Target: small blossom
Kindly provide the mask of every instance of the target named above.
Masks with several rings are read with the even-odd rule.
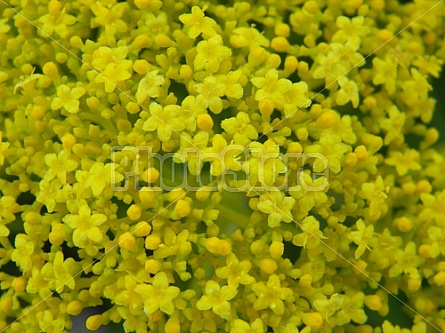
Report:
[[[207,103],[209,108],[213,113],[217,114],[221,113],[223,107],[223,103],[221,98],[225,93],[226,88],[224,83],[218,81],[217,77],[211,76],[207,76],[202,83],[199,83],[195,88],[198,93],[203,96]]]
[[[221,278],[227,279],[229,286],[237,287],[239,283],[240,284],[248,285],[255,281],[253,277],[248,274],[249,270],[251,269],[252,265],[249,261],[245,260],[240,262],[235,254],[231,253],[226,260],[226,266],[216,269],[216,275]]]
[[[136,93],[136,99],[139,104],[145,101],[147,97],[160,97],[162,89],[160,87],[164,82],[164,77],[158,74],[158,70],[153,70],[145,75],[141,80],[138,85],[138,89]]]
[[[269,215],[268,218],[268,224],[271,228],[279,226],[281,221],[289,223],[293,220],[291,210],[295,204],[295,199],[291,197],[287,197],[280,191],[272,191],[267,195],[262,195],[259,202],[257,206],[260,211]]]
[[[353,242],[358,246],[355,252],[355,258],[357,259],[362,256],[366,249],[370,250],[369,243],[374,234],[374,226],[370,224],[370,225],[366,226],[363,220],[360,219],[356,222],[357,230],[350,233],[350,237]]]
[[[48,35],[51,36],[55,32],[62,38],[67,38],[68,36],[73,30],[69,28],[77,21],[76,17],[71,15],[67,14],[65,10],[61,10],[58,14],[49,13],[44,15],[40,17],[38,21],[43,24],[41,30],[46,34],[45,37]]]
[[[62,108],[70,113],[79,113],[79,104],[80,106],[79,98],[85,94],[86,90],[81,87],[76,87],[71,89],[66,85],[62,85],[57,88],[57,97],[54,98],[51,104],[51,108],[55,110]]]
[[[144,300],[144,310],[146,314],[150,314],[154,313],[158,309],[167,314],[171,315],[175,311],[173,300],[178,296],[180,291],[178,287],[172,286],[171,287],[168,281],[167,276],[164,272],[158,272],[153,279],[152,284],[138,284],[135,289],[136,293],[142,296]]]
[[[131,76],[130,70],[131,68],[131,61],[125,60],[118,64],[116,63],[111,63],[107,64],[104,70],[96,76],[95,81],[97,83],[104,83],[105,87],[105,92],[109,93],[113,92],[118,84],[130,78]]]
[[[367,27],[363,26],[364,22],[364,16],[358,16],[351,19],[344,16],[339,16],[336,21],[336,23],[340,30],[336,32],[332,38],[332,42],[345,43],[350,44],[354,49],[358,49],[360,45],[361,38],[367,34],[369,30]]]
[[[340,87],[340,89],[337,93],[336,98],[336,103],[339,105],[343,105],[349,102],[351,102],[354,108],[357,108],[359,104],[359,93],[357,85],[354,81],[350,80],[349,80],[345,77],[340,77],[342,78],[338,79],[338,83]]]
[[[84,203],[79,209],[79,214],[69,214],[64,217],[63,221],[67,223],[70,228],[74,229],[73,236],[73,241],[76,246],[83,247],[88,244],[89,241],[99,243],[103,238],[103,234],[99,227],[108,219],[104,214],[96,213],[92,213],[90,208]]]
[[[6,155],[8,150],[9,144],[8,142],[2,142],[2,134],[3,134],[0,130],[0,165],[1,167],[4,163],[5,155]]]
[[[184,123],[180,121],[177,117],[181,108],[179,106],[171,105],[165,106],[164,108],[160,105],[154,102],[150,104],[150,110],[151,116],[143,123],[142,129],[146,131],[157,131],[158,136],[160,141],[165,141],[169,140],[174,132],[181,132],[184,128]]]
[[[231,50],[227,47],[223,45],[222,39],[220,35],[216,35],[206,40],[199,42],[196,48],[197,54],[194,60],[194,66],[195,70],[200,70],[204,69],[213,73],[218,72],[220,65],[220,63],[227,58],[232,54]]]
[[[291,301],[293,298],[293,294],[291,289],[287,288],[281,286],[281,282],[276,274],[271,275],[266,284],[262,281],[256,283],[251,287],[257,297],[253,305],[256,310],[260,310],[269,308],[276,314],[281,316],[284,312],[285,308],[284,301]]]
[[[74,160],[70,158],[70,154],[66,151],[61,151],[58,155],[54,154],[48,154],[44,156],[45,164],[49,167],[45,175],[46,180],[50,181],[56,177],[59,179],[62,184],[66,183],[67,172],[74,171],[78,167],[78,163]]]
[[[256,318],[251,324],[240,319],[235,319],[234,322],[233,327],[230,333],[263,333],[264,331],[264,326],[262,321],[260,318]]]
[[[199,310],[207,310],[212,309],[213,312],[224,319],[228,319],[232,314],[232,310],[229,301],[234,298],[237,293],[237,289],[232,286],[221,286],[213,280],[209,280],[211,281],[207,281],[205,288],[205,294],[199,300],[196,305]]]
[[[417,255],[416,250],[416,246],[414,242],[409,242],[406,246],[404,250],[397,249],[394,255],[396,262],[390,269],[388,273],[390,277],[398,276],[402,273],[406,273],[409,277],[413,278],[420,277],[418,272],[417,267],[423,263],[423,259]]]
[[[385,163],[392,166],[395,166],[398,174],[402,176],[408,173],[410,170],[417,171],[421,169],[421,165],[417,162],[419,159],[419,154],[416,150],[410,149],[402,153],[397,151],[390,153],[390,157],[385,160]]]
[[[249,115],[243,112],[239,112],[236,117],[229,118],[222,121],[221,126],[226,132],[233,135],[234,140],[235,144],[243,145],[247,145],[251,142],[249,141],[255,139],[259,136],[256,130],[250,123]]]
[[[216,27],[216,23],[212,18],[206,17],[204,13],[208,6],[204,6],[202,9],[197,6],[192,6],[192,14],[183,14],[179,17],[180,21],[189,27],[189,32],[188,34],[190,38],[194,38],[198,37],[201,33],[205,36],[210,37],[216,34],[214,28]]]

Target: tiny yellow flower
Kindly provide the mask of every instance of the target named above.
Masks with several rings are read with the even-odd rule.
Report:
[[[57,177],[63,185],[66,183],[67,172],[74,171],[78,167],[78,163],[74,160],[70,158],[70,154],[69,151],[62,151],[57,155],[53,153],[45,155],[44,160],[45,164],[49,167],[45,175],[45,180],[51,180]]]
[[[371,224],[367,226],[365,225],[364,221],[360,219],[356,222],[357,230],[350,233],[350,237],[353,242],[358,246],[355,252],[355,258],[357,259],[362,256],[366,249],[370,250],[369,243],[374,234],[374,226]]]
[[[372,59],[374,73],[373,78],[373,84],[377,85],[381,85],[383,84],[385,88],[390,95],[394,94],[396,89],[397,69],[397,65],[389,55],[387,55],[384,60],[380,58],[376,57]]]
[[[207,76],[202,83],[197,84],[195,88],[198,93],[204,97],[204,99],[207,103],[209,108],[213,113],[217,114],[221,113],[223,107],[223,103],[221,98],[225,93],[226,87],[224,83],[219,81],[216,77],[212,76]]]
[[[228,118],[222,121],[221,126],[226,132],[232,135],[234,140],[235,144],[243,145],[247,146],[252,140],[257,138],[258,134],[254,126],[250,124],[250,120],[249,115],[243,112],[239,112],[236,117]]]
[[[192,14],[183,14],[179,16],[180,21],[190,28],[188,34],[190,38],[197,38],[201,33],[206,37],[210,37],[216,34],[215,30],[216,24],[214,20],[210,18],[205,16],[204,12],[205,12],[208,6],[204,6],[202,9],[197,6],[192,6]]]
[[[279,191],[272,191],[267,195],[262,195],[259,202],[257,206],[260,211],[269,215],[268,218],[268,225],[272,228],[280,226],[280,222],[283,221],[288,223],[293,220],[291,210],[295,204],[295,199],[292,197],[286,197],[283,192]]]
[[[209,72],[214,73],[218,71],[220,67],[220,63],[227,58],[232,54],[231,49],[223,45],[222,37],[219,35],[215,35],[204,41],[199,42],[196,48],[197,54],[194,60],[194,69],[198,71],[204,69]]]
[[[256,318],[251,324],[240,319],[235,319],[233,325],[232,329],[229,333],[263,333],[264,331],[264,325],[261,319],[260,318]]]
[[[70,26],[74,25],[77,20],[75,16],[67,14],[65,10],[63,10],[58,13],[53,14],[51,13],[46,14],[40,17],[38,21],[43,24],[41,28],[44,33],[45,38],[47,35],[51,36],[55,32],[62,38],[67,38],[70,33],[74,32],[74,29],[70,28]]]
[[[76,246],[83,247],[88,245],[89,241],[99,243],[103,238],[104,234],[99,228],[107,219],[106,215],[98,213],[94,213],[92,214],[91,210],[87,204],[83,204],[83,205],[79,207],[79,211],[78,214],[68,214],[62,219],[74,230],[73,235],[73,241]]]
[[[41,331],[50,333],[54,333],[63,331],[65,326],[65,320],[62,318],[58,318],[53,316],[52,312],[48,310],[46,310],[38,313],[37,316],[39,324]]]
[[[359,93],[358,88],[356,82],[345,77],[342,77],[338,79],[338,83],[340,87],[340,89],[337,93],[336,98],[336,103],[339,105],[343,105],[349,103],[347,102],[351,102],[354,108],[357,108],[359,104]]]
[[[235,297],[237,293],[236,287],[232,286],[221,286],[216,282],[212,280],[208,280],[206,284],[205,289],[205,294],[198,301],[196,305],[198,310],[207,310],[212,309],[213,312],[222,318],[229,319],[233,315],[230,302],[229,301]]]
[[[311,329],[315,330],[319,329],[322,325],[323,323],[323,319],[320,313],[316,312],[313,312],[309,313],[303,313],[302,315],[302,319],[305,325],[309,326]]]
[[[138,284],[135,289],[136,293],[142,296],[144,300],[144,311],[146,314],[150,314],[154,313],[158,309],[167,314],[170,315],[174,312],[175,308],[173,301],[178,296],[180,291],[178,287],[170,286],[167,276],[164,272],[158,272],[153,279],[152,284]]]
[[[62,108],[70,113],[79,113],[79,104],[80,106],[79,98],[85,94],[86,90],[82,87],[75,87],[71,89],[66,85],[61,85],[57,87],[57,97],[54,98],[51,104],[51,108],[54,110],[60,109]]]
[[[132,64],[130,60],[124,60],[118,64],[116,63],[111,63],[107,64],[104,70],[96,76],[95,81],[97,83],[104,83],[105,87],[105,92],[109,93],[113,92],[118,84],[130,78],[131,76],[130,69],[131,71],[131,64]]]
[[[262,281],[256,283],[251,287],[257,297],[253,305],[256,311],[269,308],[276,314],[281,316],[284,312],[285,308],[284,301],[293,301],[293,293],[291,289],[287,288],[281,286],[281,282],[279,278],[276,274],[272,274],[266,284]]]
[[[248,274],[252,266],[251,262],[247,260],[239,261],[235,254],[232,253],[227,256],[226,261],[226,266],[218,268],[215,272],[218,277],[223,279],[227,279],[228,285],[236,287],[240,284],[247,285],[252,283],[255,281],[253,277]]]
[[[365,36],[369,32],[369,28],[364,25],[364,16],[358,16],[351,19],[344,16],[340,16],[336,18],[336,23],[340,30],[336,32],[332,38],[333,43],[334,42],[350,44],[354,49],[358,49],[360,45],[361,41],[361,37]]]
[[[390,277],[394,277],[399,275],[403,273],[407,274],[410,278],[415,278],[419,277],[419,273],[417,267],[423,263],[424,259],[417,255],[416,246],[415,242],[409,242],[406,246],[404,250],[397,249],[394,255],[396,262],[390,269],[388,273]]]
[[[180,107],[175,105],[168,105],[164,107],[156,103],[152,102],[149,108],[151,115],[143,124],[142,129],[146,131],[156,131],[160,141],[164,142],[170,139],[173,133],[174,132],[178,133],[184,129],[185,125],[178,117],[180,111]]]
[[[32,255],[34,251],[34,245],[27,235],[23,234],[18,234],[15,239],[15,248],[11,254],[11,258],[24,272],[31,271],[33,265],[32,260]]]
[[[392,166],[395,166],[397,173],[402,176],[407,174],[410,170],[417,171],[421,169],[421,165],[416,161],[419,161],[420,156],[417,150],[412,149],[408,149],[403,152],[395,151],[390,152],[390,157],[385,160],[385,163]]]
[[[147,97],[159,97],[162,91],[161,87],[164,82],[164,78],[162,75],[158,75],[159,70],[154,70],[147,73],[141,80],[138,85],[138,88],[135,96],[138,103],[141,103],[145,101]]]

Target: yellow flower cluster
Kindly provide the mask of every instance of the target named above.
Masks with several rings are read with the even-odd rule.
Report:
[[[0,0],[0,331],[13,333],[66,332],[73,328],[72,318],[89,308],[101,308],[85,322],[89,331],[116,322],[128,332],[329,333],[355,332],[374,333],[445,331],[445,153],[437,143],[440,134],[431,122],[435,108],[431,81],[439,77],[445,58],[445,10],[442,1],[352,0],[261,0],[251,1],[181,0]]]

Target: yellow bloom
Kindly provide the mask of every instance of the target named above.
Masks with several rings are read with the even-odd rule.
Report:
[[[263,333],[264,331],[264,326],[262,321],[260,318],[256,318],[251,324],[240,319],[235,319],[233,325],[232,329],[229,333]]]
[[[251,50],[261,46],[268,47],[270,43],[268,39],[261,34],[258,30],[253,27],[239,27],[234,29],[230,39],[231,44],[236,48],[240,48],[247,47]]]
[[[332,38],[333,43],[334,42],[350,44],[356,51],[359,47],[361,42],[361,37],[365,36],[369,32],[369,28],[364,25],[364,16],[358,16],[351,19],[344,16],[340,16],[336,18],[336,23],[340,30],[336,32]]]
[[[75,289],[75,281],[74,277],[78,272],[78,265],[73,258],[69,258],[64,261],[64,256],[62,252],[58,251],[55,255],[52,263],[45,264],[42,268],[41,275],[46,276],[50,283],[50,288],[55,290],[60,293],[62,292],[65,286],[69,287],[71,289]]]
[[[213,73],[217,72],[220,67],[220,63],[227,58],[232,54],[231,50],[227,47],[223,45],[222,39],[220,35],[216,35],[206,40],[199,42],[196,48],[197,54],[194,60],[194,67],[196,71],[204,69]]]
[[[369,214],[372,216],[379,216],[381,212],[382,205],[387,197],[387,193],[389,189],[386,185],[385,187],[383,180],[381,176],[378,176],[375,183],[366,183],[362,184],[361,192],[359,192],[359,195],[368,201],[369,205]]]
[[[358,88],[356,82],[352,80],[348,80],[345,76],[342,77],[338,79],[338,83],[340,87],[340,89],[337,93],[336,98],[336,103],[339,105],[343,105],[349,102],[349,100],[352,104],[354,108],[357,108],[359,104],[359,93]]]
[[[422,193],[420,196],[421,202],[422,200],[423,205],[422,209],[419,215],[419,219],[422,221],[435,221],[440,227],[445,228],[445,210],[443,209],[445,206],[445,189],[444,191],[437,193],[434,195],[426,193]]]
[[[221,127],[229,134],[233,135],[234,143],[237,144],[246,146],[252,141],[249,141],[255,139],[259,136],[256,130],[250,123],[249,115],[243,112],[239,112],[236,117],[228,118],[221,122]]]
[[[85,94],[86,90],[82,87],[75,87],[71,89],[66,85],[61,85],[57,87],[57,97],[54,98],[51,104],[51,108],[54,110],[60,109],[62,108],[70,113],[79,113],[79,104],[80,106],[79,98]]]
[[[46,181],[48,180],[44,179],[39,182],[39,191],[37,194],[36,201],[43,203],[46,207],[49,212],[53,212],[55,208],[58,191],[62,186],[60,179],[55,179],[51,181]]]
[[[413,68],[411,70],[411,80],[406,80],[402,87],[403,91],[401,95],[403,97],[404,103],[408,105],[408,106],[412,106],[419,102],[423,101],[428,99],[428,91],[432,89],[431,85],[428,82],[424,75],[422,75],[417,69]]]
[[[51,36],[55,32],[62,38],[66,38],[75,30],[69,27],[76,23],[77,20],[75,16],[70,15],[66,13],[65,9],[60,12],[56,14],[49,13],[42,16],[37,20],[43,24],[41,28],[43,32],[47,35]]]
[[[374,71],[373,79],[373,84],[380,85],[384,84],[385,88],[390,95],[394,94],[396,89],[397,69],[397,65],[389,55],[387,55],[384,60],[377,57],[373,58],[372,62],[373,64],[373,73]]]
[[[84,186],[91,188],[93,194],[96,198],[103,192],[106,186],[112,184],[113,182],[117,183],[123,180],[124,176],[115,170],[117,166],[113,163],[104,164],[100,162],[95,162],[91,167],[84,182]]]
[[[394,277],[399,275],[403,273],[407,274],[411,278],[417,278],[420,276],[417,269],[424,261],[416,252],[416,244],[413,242],[409,242],[406,246],[404,250],[397,249],[394,254],[394,258],[396,262],[390,269],[388,273],[390,277]]]
[[[192,6],[192,14],[183,14],[179,16],[179,20],[187,26],[189,26],[189,30],[188,34],[190,38],[195,38],[202,34],[206,37],[210,37],[216,34],[215,29],[216,23],[213,19],[206,17],[204,13],[208,6],[204,6],[202,9],[197,6]]]
[[[408,173],[410,170],[417,171],[421,169],[421,165],[418,163],[419,159],[419,154],[416,150],[408,149],[403,152],[395,151],[390,152],[390,157],[385,160],[385,163],[392,166],[395,166],[397,173],[402,176]]]
[[[164,230],[164,241],[154,252],[154,259],[162,259],[171,256],[185,256],[191,252],[191,244],[188,240],[189,234],[188,230],[184,230],[177,234],[170,228],[166,227]]]
[[[95,16],[92,20],[92,27],[104,26],[105,30],[105,34],[109,36],[113,35],[117,32],[125,32],[127,29],[127,25],[123,19],[122,21],[122,17],[124,13],[128,8],[128,4],[124,3],[119,3],[115,4],[110,8],[104,7],[100,2],[96,2],[91,5],[91,10]]]
[[[297,246],[305,248],[312,249],[316,248],[320,243],[320,239],[325,238],[322,232],[319,228],[319,222],[312,216],[307,216],[302,222],[298,224],[303,233],[295,235],[292,240],[293,244],[297,245]]]
[[[157,131],[158,137],[160,141],[165,141],[169,140],[174,132],[180,132],[184,129],[185,125],[178,117],[180,111],[180,107],[175,105],[168,105],[164,107],[152,101],[149,108],[151,115],[143,124],[142,129],[146,131]]]
[[[70,228],[74,229],[73,236],[73,242],[76,246],[83,247],[89,244],[90,241],[97,243],[102,241],[103,237],[103,232],[99,228],[107,219],[106,215],[98,213],[94,213],[92,214],[91,210],[87,204],[82,204],[79,208],[78,214],[68,214],[62,219]]]
[[[269,308],[277,315],[282,315],[285,309],[283,301],[293,301],[293,293],[291,289],[283,287],[281,287],[281,282],[277,275],[271,275],[266,284],[262,281],[256,283],[251,287],[257,297],[253,305],[256,311]]]
[[[31,270],[33,266],[32,255],[34,251],[34,245],[27,235],[23,234],[18,234],[15,239],[15,248],[11,255],[11,260],[17,263],[17,264],[23,271],[27,272]]]
[[[221,113],[223,107],[223,103],[221,98],[225,93],[226,88],[225,84],[219,81],[216,77],[212,76],[207,76],[202,83],[197,84],[195,88],[198,93],[203,96],[207,103],[209,108],[213,113],[217,114]]]
[[[161,87],[164,82],[164,77],[158,74],[159,70],[154,70],[147,73],[141,80],[138,85],[138,88],[135,96],[138,103],[141,103],[145,101],[147,97],[159,97],[162,91]]]
[[[65,320],[62,318],[58,318],[53,316],[52,312],[48,310],[44,311],[37,314],[37,318],[39,323],[39,326],[42,332],[53,333],[61,332],[64,330],[65,324]]]
[[[216,282],[212,280],[207,281],[205,288],[205,294],[198,301],[196,305],[197,309],[202,310],[207,310],[212,309],[214,313],[221,317],[221,318],[228,319],[233,315],[231,305],[228,301],[229,301],[235,297],[237,293],[236,287],[232,286],[221,286]]]
[[[341,161],[343,156],[350,150],[350,146],[341,143],[340,138],[335,136],[331,136],[324,132],[321,136],[319,142],[306,147],[305,152],[310,159],[312,153],[320,154],[320,156],[314,156],[315,161],[314,164],[314,172],[323,172],[327,166],[333,173],[338,174],[341,170]]]
[[[362,256],[366,249],[370,250],[369,244],[374,234],[374,226],[371,224],[367,226],[365,225],[364,221],[360,219],[356,223],[357,231],[352,231],[350,234],[350,239],[358,246],[355,252],[355,258],[357,259]]]
[[[226,140],[223,136],[219,134],[214,134],[212,141],[212,147],[205,149],[205,153],[206,157],[205,161],[210,161],[212,162],[210,170],[211,175],[217,176],[221,175],[228,170],[237,171],[241,169],[241,165],[238,161],[237,156],[243,153],[242,147],[238,145],[229,145]]]
[[[280,226],[280,222],[283,221],[288,223],[293,221],[291,210],[295,204],[295,199],[292,197],[286,197],[282,191],[276,190],[274,191],[270,191],[268,194],[260,196],[260,200],[257,205],[259,210],[264,213],[269,214],[268,219],[268,225],[272,228]]]
[[[132,64],[130,60],[124,60],[118,64],[116,63],[111,63],[107,64],[104,70],[95,77],[95,82],[99,83],[103,82],[105,86],[105,92],[109,93],[113,92],[118,84],[130,78],[131,76],[130,70]]]
[[[278,73],[276,69],[269,69],[265,75],[265,77],[255,77],[251,79],[254,86],[258,89],[255,94],[255,100],[260,101],[267,98],[271,99],[274,103],[276,108],[283,109],[284,105],[286,104],[286,100],[283,94],[288,91],[292,88],[292,82],[286,79],[279,79]],[[302,89],[303,90],[299,93],[303,93],[306,92]]]
[[[249,156],[247,161],[243,163],[243,168],[248,176],[248,181],[252,187],[258,186],[262,189],[274,189],[278,177],[286,172],[286,167],[280,155],[279,146],[275,144],[275,142],[268,140],[263,144],[256,142],[250,143],[251,156]]]
[[[2,136],[3,134],[0,130],[0,165],[1,167],[4,163],[5,155],[7,154],[9,146],[9,143],[7,142],[2,142]]]
[[[2,195],[0,198],[0,222],[5,222],[7,223],[14,220],[16,218],[14,214],[18,213],[21,209],[19,204],[17,203],[15,198],[13,196],[7,195]]]
[[[245,84],[243,81],[245,80],[245,76],[243,76],[243,74],[241,70],[235,70],[237,71],[232,71],[228,73],[225,77],[224,83],[226,87],[225,94],[227,97],[235,99],[240,99],[243,95],[243,88],[241,83]]]
[[[173,301],[179,294],[180,291],[178,287],[170,286],[167,276],[164,272],[158,272],[153,279],[152,284],[138,284],[135,289],[136,293],[142,296],[144,300],[144,311],[146,314],[150,314],[154,313],[158,309],[167,314],[171,315],[175,309]]]
[[[256,280],[251,276],[248,273],[252,266],[251,262],[247,260],[239,261],[235,254],[232,253],[227,256],[226,261],[226,266],[218,268],[215,273],[218,277],[223,279],[227,279],[229,286],[237,287],[239,283],[240,284],[247,285],[252,283]]]
[[[405,113],[400,112],[398,108],[394,105],[388,109],[389,119],[388,118],[381,121],[380,126],[386,133],[384,140],[385,145],[387,145],[393,141],[398,144],[402,144],[404,140],[404,136],[402,135],[406,117]]]
[[[338,325],[343,325],[352,321],[356,323],[361,324],[366,323],[367,317],[363,308],[365,296],[363,292],[357,292],[352,296],[344,296],[342,302],[341,308],[336,315],[336,320]]]
[[[66,183],[66,179],[67,173],[73,171],[78,167],[78,163],[74,160],[69,157],[71,157],[69,151],[64,150],[57,155],[53,153],[45,155],[44,159],[45,163],[48,167],[48,169],[45,175],[45,179],[49,181],[57,177],[63,185]]]
[[[118,279],[118,285],[122,290],[118,292],[114,298],[114,302],[119,305],[123,306],[127,306],[131,314],[136,315],[140,314],[142,312],[144,303],[144,297],[136,291],[138,285],[134,276],[127,275]]]

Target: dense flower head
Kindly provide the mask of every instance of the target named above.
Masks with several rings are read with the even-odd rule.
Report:
[[[127,332],[212,332],[249,333],[371,332],[376,333],[445,331],[445,156],[436,104],[433,93],[445,61],[445,11],[442,1],[324,0],[191,1],[155,0],[0,0],[0,332],[77,332],[73,319],[95,309],[84,324],[89,331],[114,323]]]

